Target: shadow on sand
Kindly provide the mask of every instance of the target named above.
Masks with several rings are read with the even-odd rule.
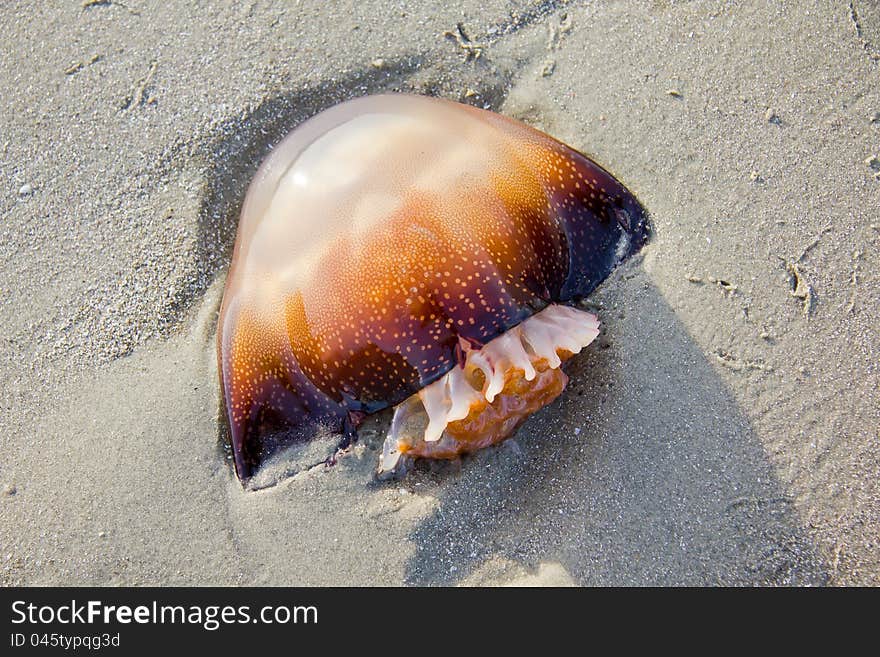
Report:
[[[453,585],[471,576],[490,557],[535,569],[542,563],[559,563],[576,583],[588,585],[822,584],[828,579],[815,549],[802,532],[791,499],[784,495],[759,441],[727,387],[642,270],[628,266],[626,283],[607,287],[595,295],[606,332],[595,346],[571,362],[569,388],[560,400],[529,420],[515,437],[520,450],[500,447],[495,455],[473,457],[440,488],[438,509],[411,536],[417,547],[407,566],[407,583]]]
[[[413,476],[440,479],[439,506],[409,537],[417,547],[405,570],[408,584],[456,584],[473,575],[490,558],[511,561],[531,569],[549,561],[560,564],[574,581],[583,584],[823,584],[827,578],[817,552],[801,530],[791,499],[784,495],[760,443],[729,390],[643,271],[630,263],[625,285],[606,285],[594,295],[606,332],[599,343],[569,365],[570,385],[563,397],[525,424],[513,442],[466,459],[462,467],[416,472]],[[371,93],[406,91],[449,96],[443,76],[427,67],[420,56],[384,64],[382,70],[363,69],[312,88],[269,99],[247,116],[230,122],[210,148],[212,170],[199,221],[198,259],[205,287],[229,262],[238,214],[246,186],[266,152],[298,123],[342,100]],[[512,77],[507,71],[472,70],[479,105],[496,109],[503,104]],[[179,306],[188,307],[202,291],[194,288]]]

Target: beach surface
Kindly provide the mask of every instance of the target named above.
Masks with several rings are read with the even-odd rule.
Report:
[[[165,3],[107,0],[100,2],[4,2],[0,8],[0,394],[0,583],[7,585],[880,585],[880,256],[880,11],[874,2],[526,2],[508,0]],[[241,202],[250,178],[269,149],[300,122],[340,100],[392,90],[456,99],[518,118],[589,154],[619,177],[650,210],[656,234],[641,254],[616,272],[590,299],[602,323],[602,336],[571,363],[568,391],[526,423],[511,441],[453,463],[421,465],[400,482],[377,482],[373,473],[390,414],[368,418],[358,443],[332,467],[286,465],[289,476],[259,491],[244,491],[235,478],[222,439],[215,347],[216,321]]]

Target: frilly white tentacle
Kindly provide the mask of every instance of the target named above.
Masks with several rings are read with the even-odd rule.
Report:
[[[466,357],[464,369],[458,364],[445,375],[397,406],[389,434],[385,442],[379,468],[380,473],[387,472],[397,467],[400,457],[399,440],[408,421],[415,414],[427,415],[427,423],[422,439],[427,442],[435,442],[441,439],[448,423],[466,418],[474,406],[484,402],[490,404],[504,388],[509,371],[520,370],[527,381],[533,380],[536,375],[535,363],[544,359],[550,368],[558,368],[562,362],[559,352],[578,353],[599,335],[599,322],[595,315],[563,305],[552,304],[477,350],[464,346]],[[467,373],[482,371],[484,381],[481,391],[475,388]]]

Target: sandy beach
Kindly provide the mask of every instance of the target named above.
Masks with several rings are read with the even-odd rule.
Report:
[[[880,10],[875,2],[651,2],[471,0],[170,3],[106,0],[98,2],[5,2],[0,12],[0,298],[0,585],[879,585],[880,579]],[[655,234],[642,253],[617,271],[589,298],[602,323],[602,336],[571,363],[569,389],[501,445],[451,463],[423,464],[401,481],[378,482],[373,473],[391,413],[369,417],[356,444],[334,467],[285,465],[292,476],[254,493],[239,486],[223,443],[215,346],[217,317],[243,195],[263,156],[298,123],[342,100],[393,90],[436,96],[477,105],[524,121],[592,156],[631,189],[651,213]]]

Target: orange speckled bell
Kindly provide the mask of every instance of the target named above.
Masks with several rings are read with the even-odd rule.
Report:
[[[547,135],[498,114],[448,101],[407,94],[364,97],[332,107],[300,125],[275,148],[256,174],[245,199],[220,314],[218,348],[220,377],[238,477],[246,481],[265,459],[281,447],[328,430],[352,438],[360,417],[418,396],[428,417],[435,397],[445,413],[420,440],[427,456],[441,454],[436,444],[458,432],[460,444],[480,444],[462,435],[491,425],[503,440],[531,410],[527,383],[535,379],[549,383],[535,397],[542,406],[561,392],[561,386],[536,373],[558,368],[563,356],[575,353],[599,332],[593,316],[565,307],[590,293],[617,265],[644,245],[650,231],[646,213],[632,193],[592,160]],[[524,329],[505,347],[528,357],[507,357],[495,341],[522,323]],[[391,437],[396,446],[412,455],[418,440]],[[529,408],[515,417],[505,435],[504,408]],[[542,322],[523,322],[546,309],[552,313]],[[479,413],[494,412],[492,422],[480,422]],[[425,390],[442,379],[443,392]],[[412,399],[405,406],[419,410]]]

